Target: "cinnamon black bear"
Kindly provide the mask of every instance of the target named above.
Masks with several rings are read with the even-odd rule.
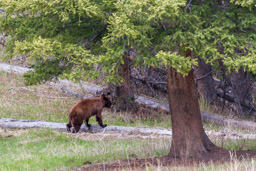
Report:
[[[82,100],[72,107],[69,114],[69,123],[66,125],[69,132],[71,131],[70,128],[73,127],[72,132],[73,133],[75,133],[79,131],[83,121],[85,121],[88,128],[92,127],[91,126],[88,122],[89,122],[89,118],[94,115],[96,115],[96,119],[99,125],[103,128],[107,126],[108,125],[103,124],[102,121],[102,116],[101,114],[104,107],[111,108],[111,102],[109,98],[109,97],[104,94],[103,94],[99,97],[91,98]]]

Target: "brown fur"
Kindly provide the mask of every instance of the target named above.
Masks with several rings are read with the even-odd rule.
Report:
[[[72,132],[74,133],[79,131],[84,120],[88,128],[92,127],[91,126],[88,122],[89,122],[89,118],[94,115],[96,115],[96,119],[99,125],[103,128],[107,126],[102,123],[102,116],[101,114],[104,107],[106,107],[110,108],[111,106],[111,102],[109,98],[103,94],[102,93],[101,97],[98,97],[86,99],[82,100],[72,107],[69,114],[69,122],[67,125],[67,129],[70,133],[70,128],[73,127]]]

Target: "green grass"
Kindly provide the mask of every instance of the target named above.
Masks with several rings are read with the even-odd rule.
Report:
[[[256,150],[256,144],[255,139],[236,139],[238,140],[230,139],[223,139],[225,140],[218,139],[213,141],[217,146],[222,147],[222,145],[225,149],[240,150]]]
[[[84,162],[89,161],[93,163],[98,163],[127,158],[128,154],[134,154],[140,158],[166,155],[170,147],[170,140],[157,139],[151,140],[133,139],[135,140],[122,140],[100,141],[86,141],[75,138],[61,132],[44,129],[33,129],[19,136],[6,138],[0,138],[0,170],[41,170],[45,169],[49,170],[62,169],[67,169],[73,166],[78,166],[83,165]]]
[[[161,156],[165,155],[169,152],[171,143],[170,139],[140,139],[118,140],[113,139],[101,141],[92,141],[77,139],[65,133],[46,129],[31,129],[18,136],[14,136],[2,138],[0,137],[0,170],[41,170],[45,169],[49,170],[64,169],[68,169],[75,166],[81,166],[85,162],[89,161],[93,164],[114,161],[126,158],[132,154],[138,157],[136,158],[143,158]],[[242,150],[240,149],[256,150],[256,144],[255,140],[224,140],[224,148],[232,150]],[[223,168],[223,165],[201,165],[203,166],[187,169],[190,170],[213,170],[217,168]],[[221,142],[220,139],[215,139],[213,140],[218,146]],[[249,161],[237,161],[237,164],[244,165],[244,163]],[[227,167],[233,167],[231,163],[227,163]],[[182,170],[186,168],[180,167],[175,170]]]

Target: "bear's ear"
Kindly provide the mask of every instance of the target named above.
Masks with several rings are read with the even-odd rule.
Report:
[[[109,100],[106,96],[104,97],[102,98],[107,102]]]
[[[109,93],[108,91],[107,96],[111,95],[110,91]]]

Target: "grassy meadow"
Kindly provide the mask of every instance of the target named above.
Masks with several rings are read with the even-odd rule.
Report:
[[[81,166],[89,162],[89,163],[93,164],[113,161],[126,158],[146,158],[167,155],[170,148],[170,139],[161,138],[151,139],[114,139],[102,141],[82,140],[78,138],[71,137],[69,133],[62,132],[46,129],[32,129],[30,130],[26,130],[17,135],[11,133],[20,130],[4,130],[9,133],[9,135],[0,137],[0,170],[55,170],[59,169],[64,170],[68,170],[75,166]],[[234,157],[233,162],[221,164],[213,164],[207,165],[203,164],[199,166],[167,168],[161,166],[148,168],[145,170],[216,170],[253,170],[256,166],[254,160],[245,160],[239,161]],[[256,150],[256,145],[255,140],[229,140],[224,141],[224,148],[237,150],[241,149]],[[214,143],[218,144],[221,142],[217,139],[213,139]]]
[[[71,137],[71,136],[66,133],[45,129],[31,129],[18,136],[13,136],[2,138],[0,136],[0,170],[40,170],[47,169],[45,170],[67,169],[73,166],[80,166],[87,162],[96,163],[107,162],[129,157],[131,154],[140,158],[154,156],[166,155],[167,153],[166,149],[170,148],[169,140],[164,140],[160,139],[156,140],[138,140],[140,139],[124,140],[98,141],[86,141]]]
[[[145,139],[141,138],[123,139],[119,139],[111,138],[107,140],[85,140],[72,136],[68,133],[46,129],[16,130],[0,129],[0,170],[55,170],[59,169],[64,170],[68,170],[73,167],[83,165],[87,163],[98,163],[114,161],[126,158],[140,158],[162,156],[168,154],[171,144],[171,140],[166,138],[149,138]],[[34,86],[25,86],[21,76],[3,72],[0,72],[0,117],[8,118],[21,119],[40,120],[56,122],[67,122],[69,109],[79,100],[63,93],[46,83]],[[154,112],[150,115],[146,114],[140,114],[136,115],[128,113],[120,113],[111,111],[107,109],[103,112],[103,122],[110,125],[163,128],[171,128],[171,120],[169,115]],[[198,167],[180,167],[170,168],[160,167],[149,167],[145,170],[242,170],[254,170],[255,167],[254,160],[239,161],[234,158],[234,162],[219,164],[202,165]],[[256,150],[256,144],[255,140],[239,140],[223,139],[216,137],[210,137],[214,143],[227,149],[242,150]],[[240,132],[253,133],[249,131],[236,129],[229,127],[216,126],[215,124],[203,123],[206,130],[233,132]],[[91,118],[89,123],[96,124],[95,118]]]

